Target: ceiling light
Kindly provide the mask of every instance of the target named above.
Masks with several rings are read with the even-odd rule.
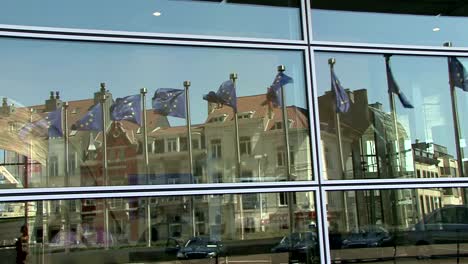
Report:
[[[440,28],[439,27],[435,27],[431,30],[434,32],[436,32],[440,31]]]
[[[153,16],[160,16],[161,14],[162,13],[157,11],[153,13]]]

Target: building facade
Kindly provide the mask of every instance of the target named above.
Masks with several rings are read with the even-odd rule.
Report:
[[[467,22],[467,4],[445,1],[382,2],[378,5],[369,1],[248,1],[214,0],[137,2],[111,1],[68,3],[52,0],[41,3],[7,2],[0,12],[1,95],[0,122],[0,256],[13,260],[21,225],[28,227],[27,263],[102,263],[337,263],[365,261],[371,263],[468,263],[465,252],[468,245],[467,159],[468,50],[462,30]]]

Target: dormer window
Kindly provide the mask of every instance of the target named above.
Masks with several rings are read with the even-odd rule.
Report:
[[[248,119],[252,118],[252,117],[254,113],[254,111],[248,111],[250,112],[246,112],[238,113],[238,119]]]
[[[275,122],[273,129],[275,130],[276,129],[283,129],[283,122],[281,121],[277,121],[279,122]],[[289,124],[288,128],[291,128],[292,126],[293,121],[292,119],[288,119],[288,124]]]
[[[227,114],[225,114],[215,117],[211,118],[209,122],[211,123],[220,122],[224,122],[227,116]]]

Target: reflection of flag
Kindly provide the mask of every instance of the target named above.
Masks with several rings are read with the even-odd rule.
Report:
[[[153,108],[156,112],[161,114],[165,116],[171,116],[183,118],[186,118],[185,104],[186,102],[185,91],[180,89],[164,88],[160,88],[156,90],[153,99],[152,97],[153,103]]]
[[[141,126],[141,94],[136,94],[138,95],[133,95],[122,98],[117,98],[110,108],[111,112],[111,120],[118,121],[122,120],[126,120],[137,124]]]
[[[386,63],[387,76],[388,80],[388,92],[391,93],[398,95],[400,101],[404,107],[405,108],[414,108],[413,106],[404,94],[400,89],[394,78],[391,70],[390,63],[388,60]]]
[[[237,112],[237,100],[235,86],[233,81],[231,80],[227,80],[221,84],[217,92],[215,94],[212,90],[206,95],[203,96],[203,99],[209,101],[207,102],[215,103],[221,105],[226,105],[232,107],[235,112]]]
[[[293,83],[293,79],[282,72],[280,72],[276,75],[275,79],[272,84],[268,89],[267,94],[267,101],[271,103],[274,107],[278,107],[282,106],[282,104],[281,87],[289,83]]]
[[[344,113],[349,111],[350,105],[350,100],[348,95],[345,90],[340,83],[340,82],[335,74],[335,73],[332,67],[331,72],[331,85],[332,91],[334,91],[336,103],[336,111],[339,112]]]
[[[103,123],[102,116],[102,107],[100,103],[97,104],[91,107],[91,109],[87,112],[85,116],[76,122],[75,125],[77,130],[92,130],[97,131],[102,130]]]
[[[449,70],[451,83],[456,87],[458,87],[465,91],[468,91],[468,74],[465,68],[461,62],[455,57],[450,57],[448,58],[449,62]]]
[[[48,113],[46,117],[37,121],[30,123],[26,124],[23,128],[20,129],[19,133],[19,137],[24,140],[25,136],[32,135],[42,137],[63,137],[62,122],[62,108],[59,108],[54,111]]]

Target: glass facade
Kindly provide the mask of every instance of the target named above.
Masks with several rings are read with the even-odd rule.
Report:
[[[412,1],[408,3],[359,1],[301,1],[211,0],[111,1],[66,3],[52,0],[38,2],[8,1],[0,5],[0,98],[0,258],[6,263],[269,263],[465,263],[466,259],[468,163],[466,112],[468,108],[468,51],[465,47],[463,29],[468,20],[467,5],[445,1]]]

